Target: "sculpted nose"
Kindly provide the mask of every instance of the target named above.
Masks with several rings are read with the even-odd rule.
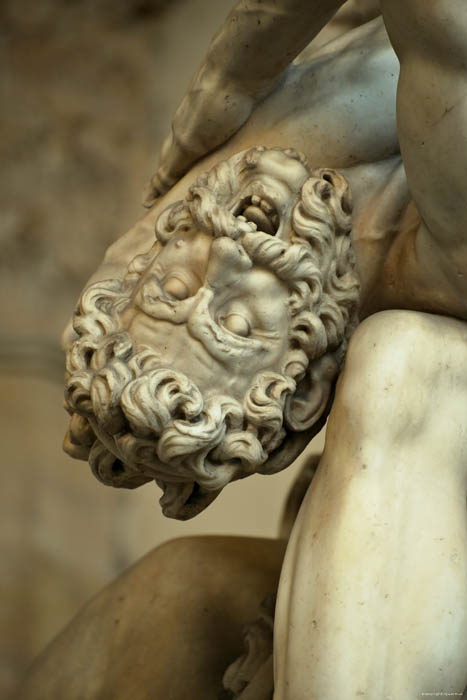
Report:
[[[221,237],[213,241],[211,248],[206,278],[208,283],[212,288],[223,287],[230,283],[231,281],[238,280],[239,276],[248,271],[252,266],[252,262],[243,247],[233,240],[227,237]]]

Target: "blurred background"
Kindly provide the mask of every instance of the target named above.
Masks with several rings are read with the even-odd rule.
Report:
[[[33,658],[90,596],[153,547],[175,536],[213,533],[275,537],[284,498],[297,467],[275,477],[255,477],[230,486],[206,512],[186,524],[164,519],[157,503],[160,493],[152,484],[131,492],[112,490],[97,483],[84,462],[76,462],[62,453],[61,445],[68,419],[62,407],[63,359],[58,340],[84,283],[97,266],[107,246],[133,224],[142,213],[140,203],[144,186],[155,168],[159,146],[169,128],[171,116],[211,38],[234,2],[229,0],[2,0],[0,7],[0,179],[0,293],[2,297],[0,335],[0,418],[2,470],[0,543],[2,555],[0,567],[0,697],[6,697]]]

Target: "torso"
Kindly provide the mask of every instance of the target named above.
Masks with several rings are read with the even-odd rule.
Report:
[[[308,61],[290,66],[279,87],[259,105],[244,126],[224,147],[227,157],[245,148],[259,144],[269,147],[277,146],[293,148],[306,153],[311,167],[349,168],[354,165],[381,161],[399,152],[395,113],[395,101],[398,73],[398,62],[390,44],[380,17],[368,23],[344,34],[312,54]]]
[[[226,144],[195,166],[126,237],[116,244],[115,251],[107,256],[108,276],[113,276],[116,267],[153,242],[153,221],[168,204],[184,197],[188,188],[197,177],[221,159],[225,159],[237,152],[256,145],[291,147],[306,153],[311,167],[329,167],[338,169],[349,181],[354,202],[353,236],[362,287],[362,318],[382,309],[403,308],[437,312],[465,318],[462,288],[454,288],[452,269],[442,269],[435,254],[428,260],[429,249],[420,230],[420,216],[410,196],[397,138],[395,107],[399,64],[388,39],[380,17],[341,36],[310,54],[308,60],[291,66],[279,88],[259,105],[245,126]],[[102,267],[94,278],[104,276]]]

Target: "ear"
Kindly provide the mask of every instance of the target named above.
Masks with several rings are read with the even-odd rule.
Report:
[[[310,429],[322,416],[328,404],[339,367],[333,354],[328,353],[310,363],[305,375],[298,385],[295,393],[287,399],[284,412],[286,427],[295,432],[302,432]]]

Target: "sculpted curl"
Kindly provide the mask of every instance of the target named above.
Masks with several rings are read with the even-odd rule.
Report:
[[[289,464],[298,452],[304,435],[307,439],[326,414],[334,380],[341,365],[348,339],[357,321],[358,285],[350,239],[351,201],[347,183],[341,175],[329,170],[308,171],[303,157],[292,151],[256,148],[218,165],[194,184],[184,201],[170,206],[158,217],[155,242],[150,251],[133,259],[124,279],[94,283],[83,294],[73,322],[78,337],[67,352],[66,405],[72,417],[64,448],[73,456],[88,459],[95,475],[106,484],[133,487],[153,478],[164,491],[161,503],[167,516],[190,518],[207,505],[228,482],[255,472],[271,473]],[[188,352],[185,359],[172,346]],[[201,352],[202,365],[193,358]]]

